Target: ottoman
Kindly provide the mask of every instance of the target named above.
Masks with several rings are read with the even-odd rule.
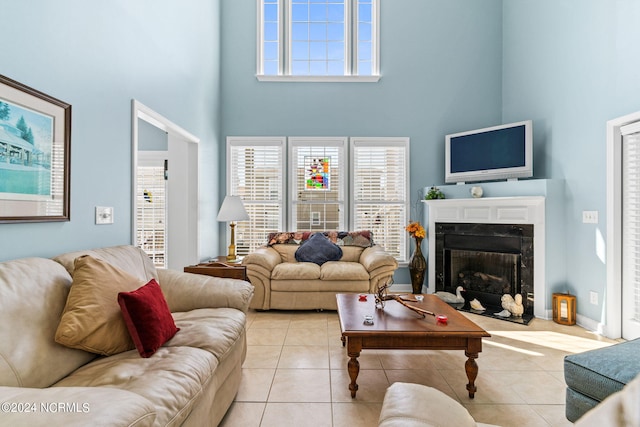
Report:
[[[640,339],[617,344],[604,348],[566,356],[564,360],[564,377],[567,385],[565,415],[569,421],[574,422],[583,415],[610,395],[619,391],[640,373]]]
[[[386,391],[379,420],[378,427],[434,427],[438,426],[473,427],[496,427],[489,424],[476,423],[463,405],[440,391],[434,388],[418,384],[395,382]]]

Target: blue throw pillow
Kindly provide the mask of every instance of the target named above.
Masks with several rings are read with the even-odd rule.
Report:
[[[298,262],[312,262],[321,265],[328,261],[338,261],[342,257],[343,253],[341,248],[333,243],[325,236],[321,233],[315,233],[295,251],[295,257]]]

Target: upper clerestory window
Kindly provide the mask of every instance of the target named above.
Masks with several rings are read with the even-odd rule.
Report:
[[[378,81],[380,77],[379,68],[379,0],[258,0],[258,39],[257,78],[264,81]]]

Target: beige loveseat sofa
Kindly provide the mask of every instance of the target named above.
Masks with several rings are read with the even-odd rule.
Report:
[[[181,426],[215,426],[220,422],[236,395],[241,377],[241,366],[246,354],[246,313],[254,288],[247,282],[158,269],[142,251],[132,246],[120,246],[65,254],[52,259],[40,258],[19,259],[0,263],[0,385],[0,425],[5,426]],[[58,344],[54,339],[70,290],[74,285],[74,260],[85,254],[136,277],[142,284],[153,278],[158,282],[179,331],[150,357],[142,357],[135,348],[108,357]]]
[[[247,276],[256,289],[250,307],[261,310],[277,309],[288,310],[323,309],[337,310],[335,295],[339,293],[375,293],[377,286],[386,284],[391,280],[398,264],[394,257],[386,253],[382,247],[373,243],[370,231],[359,231],[339,234],[351,234],[338,242],[343,255],[339,260],[325,262],[320,265],[313,262],[299,262],[296,258],[296,252],[307,243],[303,243],[315,232],[289,232],[273,233],[269,237],[269,244],[259,248],[245,257],[242,262],[247,268]],[[330,237],[334,232],[317,232]]]

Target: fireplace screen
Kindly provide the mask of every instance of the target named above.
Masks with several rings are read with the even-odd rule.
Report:
[[[479,251],[449,250],[451,282],[457,286],[461,286],[468,291],[474,291],[498,295],[519,293],[520,254],[498,253]]]
[[[458,223],[436,223],[436,290],[442,290],[454,293],[459,285],[465,289],[465,297],[467,301],[477,299],[487,308],[487,312],[502,311],[501,298],[505,293],[514,296],[518,293],[522,295],[525,314],[533,315],[533,225]]]

